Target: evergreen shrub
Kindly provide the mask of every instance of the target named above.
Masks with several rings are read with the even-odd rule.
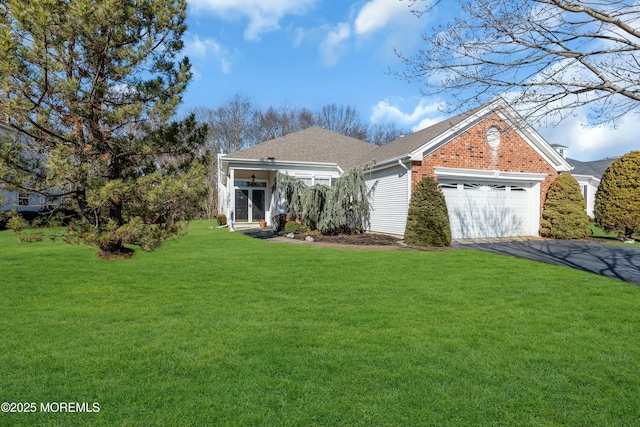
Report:
[[[640,232],[640,151],[632,151],[613,162],[604,173],[596,194],[594,213],[596,225],[608,232],[616,232],[622,237],[631,238],[634,233]]]
[[[284,231],[287,233],[294,233],[296,234],[306,232],[308,229],[308,227],[299,223],[295,221],[289,221],[285,224]]]
[[[540,231],[540,236],[561,239],[579,239],[589,236],[593,233],[589,227],[590,220],[586,212],[586,204],[579,185],[575,178],[569,172],[565,172],[556,177],[548,191],[543,210]]]
[[[408,212],[407,224],[404,238],[406,243],[411,245],[429,247],[442,247],[451,245],[451,233],[448,212],[443,192],[442,191],[433,177],[424,177],[413,191]]]

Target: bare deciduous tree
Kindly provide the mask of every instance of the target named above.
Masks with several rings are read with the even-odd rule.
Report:
[[[384,123],[370,126],[368,132],[367,142],[377,145],[381,146],[393,141],[399,138],[407,133],[404,129],[398,128],[395,124],[391,123]]]
[[[612,122],[638,107],[640,99],[640,3],[630,0],[521,0],[457,0],[460,7],[460,16],[422,36],[426,45],[414,56],[399,55],[406,65],[404,71],[395,74],[412,81],[421,81],[424,95],[447,94],[453,97],[452,110],[467,109],[501,95],[510,99],[530,121],[555,124],[581,107],[588,107],[588,120],[591,125]],[[411,0],[410,5],[417,15],[427,12],[438,2]]]
[[[252,139],[252,128],[254,108],[249,98],[239,93],[233,96],[226,104],[221,106],[216,109],[213,115],[213,121],[210,125],[211,130],[216,146],[225,153],[232,153],[248,147],[254,143]]]
[[[367,140],[367,125],[362,121],[356,108],[352,106],[338,106],[335,104],[329,104],[322,107],[322,110],[318,113],[317,124],[325,129],[358,139]]]

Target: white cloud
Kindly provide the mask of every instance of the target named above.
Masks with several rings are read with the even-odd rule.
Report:
[[[411,16],[406,2],[402,2],[395,0],[372,0],[365,4],[360,11],[354,22],[354,26],[355,32],[359,35],[375,32],[385,27],[391,22]]]
[[[334,27],[328,28],[326,36],[321,44],[320,43],[319,49],[325,65],[331,67],[336,65],[340,56],[340,52],[344,50],[345,46],[344,45],[351,35],[351,29],[349,23],[339,23]]]
[[[568,146],[568,157],[583,161],[596,160],[607,157],[619,156],[634,150],[640,150],[640,140],[638,136],[640,132],[640,127],[638,119],[638,113],[627,113],[617,124],[616,128],[606,125],[594,127],[588,127],[583,125],[586,121],[586,117],[578,115],[567,118],[555,127],[539,129],[540,133],[548,143]]]
[[[375,123],[389,121],[394,122],[402,126],[411,126],[412,132],[422,129],[438,122],[443,119],[440,109],[445,105],[441,102],[430,102],[425,99],[421,99],[415,107],[409,112],[404,112],[398,104],[402,102],[402,98],[394,101],[386,99],[377,103],[372,109],[370,117],[371,122]]]
[[[185,41],[185,53],[189,58],[203,61],[205,60],[212,59],[216,61],[218,66],[223,73],[227,74],[231,72],[232,64],[232,54],[230,54],[226,48],[213,39],[209,38],[201,39],[197,34],[195,36]]]
[[[280,29],[279,23],[282,18],[287,15],[302,15],[308,12],[315,4],[318,0],[245,0],[241,1],[235,0],[191,0],[190,3],[196,13],[203,11],[210,11],[215,13],[224,18],[233,18],[242,17],[250,20],[244,32],[244,37],[249,40],[258,41],[262,34]]]

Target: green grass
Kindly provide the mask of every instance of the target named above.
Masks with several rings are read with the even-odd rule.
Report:
[[[101,261],[86,247],[50,242],[18,245],[12,232],[0,232],[0,402],[100,402],[100,413],[0,413],[0,425],[238,426],[417,425],[621,425],[640,424],[640,287],[584,272],[470,250],[432,252],[339,250],[261,241],[196,222],[186,238],[167,242],[154,253],[138,253],[130,260]]]
[[[592,221],[589,226],[592,231],[592,236],[597,238],[608,239],[611,241],[606,243],[628,246],[631,245],[640,247],[640,235],[638,234],[633,235],[633,237],[636,241],[633,243],[625,243],[620,241],[616,232],[606,232],[597,226]]]

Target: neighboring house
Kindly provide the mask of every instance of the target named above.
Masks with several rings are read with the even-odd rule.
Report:
[[[312,128],[269,141],[230,155],[220,155],[218,164],[220,212],[227,215],[232,230],[236,223],[250,223],[265,219],[270,222],[271,218],[287,210],[278,194],[273,194],[272,190],[277,171],[303,179],[309,185],[320,183],[329,184],[351,166],[375,162],[368,181],[371,192],[371,210],[370,231],[400,235],[404,234],[412,189],[425,175],[437,178],[445,195],[454,239],[515,236],[538,236],[542,206],[549,186],[558,174],[571,168],[565,159],[555,150],[503,100],[497,100],[380,147],[319,128]]]
[[[14,210],[20,212],[38,212],[48,204],[44,196],[27,192],[23,190],[9,190],[3,185],[5,184],[0,177],[0,211]],[[15,138],[19,140],[27,137],[0,121],[0,138]]]
[[[594,218],[595,195],[601,180],[602,176],[611,163],[619,157],[611,157],[593,161],[584,162],[569,158],[567,159],[568,147],[557,144],[552,144],[552,147],[558,151],[572,167],[571,174],[578,182],[581,188],[586,204],[586,211],[590,218]]]

